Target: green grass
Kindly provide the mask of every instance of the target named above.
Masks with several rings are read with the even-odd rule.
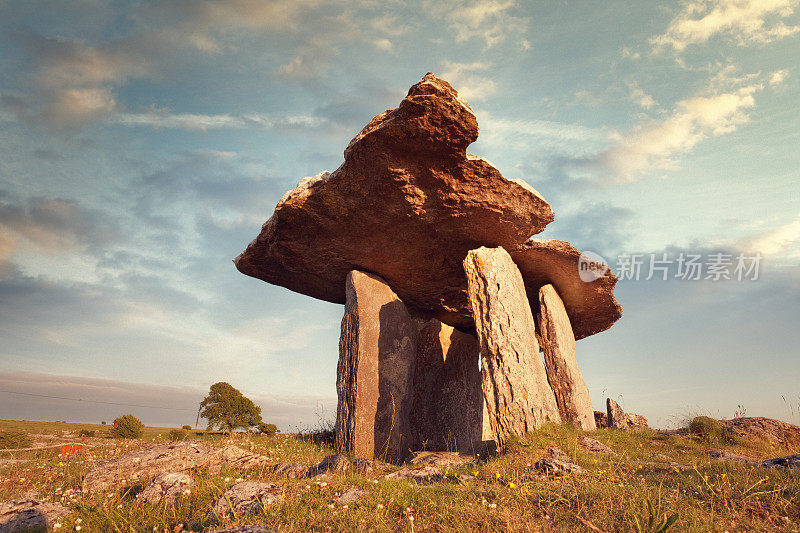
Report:
[[[228,522],[232,524],[262,523],[284,530],[385,531],[589,531],[588,523],[605,531],[636,531],[636,518],[645,523],[650,513],[648,501],[659,521],[665,516],[679,515],[673,531],[800,530],[800,474],[714,461],[708,455],[708,449],[724,449],[757,458],[776,457],[794,451],[777,448],[770,450],[740,442],[713,444],[703,439],[647,431],[632,433],[604,430],[589,434],[617,451],[617,456],[584,453],[577,440],[582,433],[568,427],[548,427],[511,442],[506,453],[446,472],[445,479],[428,485],[380,480],[380,474],[330,474],[324,481],[309,479],[285,480],[266,472],[225,470],[215,475],[202,470],[193,473],[197,485],[190,495],[174,503],[138,504],[127,489],[84,495],[80,493],[81,479],[93,460],[112,457],[168,436],[170,428],[146,428],[146,440],[106,439],[106,445],[69,458],[40,453],[29,462],[0,465],[0,500],[7,500],[33,489],[76,510],[63,523],[63,530],[73,530],[79,518],[84,531],[173,531],[181,524],[193,530],[211,529],[215,522],[208,514],[213,501],[240,478],[277,482],[286,498],[260,515],[245,515]],[[329,441],[304,439],[291,436],[243,436],[237,436],[237,445],[268,456],[275,462],[299,462],[310,466],[331,452]],[[532,477],[532,466],[550,444],[559,446],[590,472],[586,475],[546,479]],[[345,507],[336,503],[336,495],[354,486],[369,491],[358,503]],[[665,459],[653,455],[660,454],[692,468],[680,472],[668,467]],[[197,437],[216,447],[227,439],[208,434]],[[475,481],[459,482],[458,474],[474,475]],[[0,422],[1,430],[13,423]],[[103,426],[84,425],[95,430]]]

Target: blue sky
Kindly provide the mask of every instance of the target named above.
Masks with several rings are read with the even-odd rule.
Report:
[[[185,424],[210,384],[225,379],[261,403],[265,417],[286,429],[328,418],[335,408],[335,372],[342,307],[304,297],[239,274],[230,262],[258,232],[282,194],[301,178],[338,167],[346,144],[372,116],[397,105],[409,87],[430,70],[449,81],[473,105],[482,129],[469,151],[489,159],[508,178],[523,178],[543,193],[557,214],[543,236],[567,240],[614,263],[619,254],[761,253],[759,279],[742,281],[622,280],[616,290],[625,313],[610,331],[578,342],[578,358],[597,409],[609,395],[664,428],[695,412],[730,417],[740,404],[748,413],[800,423],[800,308],[800,97],[800,0],[723,0],[672,2],[515,2],[511,0],[402,2],[285,0],[68,1],[0,1],[0,390],[179,409],[136,408],[0,393],[0,417],[93,420],[132,410],[148,423]]]

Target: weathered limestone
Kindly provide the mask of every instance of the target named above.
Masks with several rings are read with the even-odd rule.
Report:
[[[495,248],[482,247],[468,253],[463,263],[468,282],[469,296],[481,349],[483,373],[483,391],[489,414],[489,419],[498,445],[502,447],[510,435],[522,435],[540,427],[547,421],[561,422],[553,392],[547,382],[546,372],[539,351],[534,322],[521,275],[508,252],[501,247]]]
[[[414,398],[409,417],[411,424],[411,446],[413,450],[443,450],[473,453],[483,447],[481,442],[492,440],[491,433],[484,435],[484,403],[479,365],[479,345],[475,336],[461,332],[435,319],[431,319],[421,325],[417,345],[416,365],[413,387]]]
[[[539,289],[539,299],[538,328],[549,383],[554,393],[560,416],[563,421],[569,421],[578,428],[585,430],[592,430],[596,429],[593,409],[588,389],[577,365],[575,354],[575,340],[568,316],[561,299],[553,286],[549,284]]]
[[[554,217],[551,207],[532,187],[520,179],[508,180],[485,159],[467,154],[466,147],[478,138],[478,122],[470,107],[447,82],[429,73],[411,88],[397,108],[378,114],[348,145],[340,168],[301,180],[296,188],[285,194],[255,240],[234,261],[240,272],[306,295],[337,303],[345,303],[345,278],[352,269],[373,272],[386,281],[408,307],[466,331],[474,328],[461,263],[467,251],[483,245],[513,248],[523,243],[532,234],[541,232]]]
[[[619,404],[610,398],[607,398],[607,428],[628,430],[645,429],[649,428],[647,418],[641,415],[630,413],[626,413],[619,405]]]
[[[408,416],[412,399],[411,390],[416,356],[417,326],[403,303],[385,282],[377,276],[353,269],[347,276],[346,289],[347,297],[340,341],[340,354],[337,372],[337,387],[338,399],[336,428],[336,444],[337,452],[365,458],[380,458],[392,461],[401,460],[408,451],[409,420]]]

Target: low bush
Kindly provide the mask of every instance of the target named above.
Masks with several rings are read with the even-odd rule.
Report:
[[[132,414],[127,414],[114,420],[111,434],[116,437],[125,438],[140,438],[143,433],[144,424]]]
[[[79,437],[95,437],[96,432],[92,430],[82,429],[81,429],[79,433]]]
[[[189,431],[193,428],[189,425],[183,425],[181,429],[188,431]]]
[[[688,428],[690,433],[709,443],[720,444],[746,444],[746,441],[737,435],[728,427],[719,421],[707,416],[696,416],[690,422]]]
[[[274,424],[261,423],[258,427],[260,433],[266,434],[268,436],[274,436],[277,432],[277,426]]]
[[[28,434],[22,431],[0,431],[0,449],[9,449],[26,448],[31,447],[33,443]]]
[[[174,429],[169,432],[170,440],[184,440],[187,436],[188,434],[186,430],[182,429]]]

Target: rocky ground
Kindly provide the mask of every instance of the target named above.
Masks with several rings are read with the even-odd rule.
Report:
[[[2,458],[14,460],[0,465],[0,533],[39,524],[56,531],[263,531],[340,530],[447,531],[454,530],[629,531],[648,521],[651,506],[657,523],[674,516],[674,531],[715,531],[760,530],[800,531],[800,455],[796,440],[800,427],[753,417],[723,423],[735,430],[735,438],[679,432],[605,429],[584,433],[564,426],[551,426],[511,442],[503,455],[478,457],[453,453],[418,453],[403,466],[334,455],[329,442],[316,436],[239,436],[233,444],[218,436],[202,435],[172,444],[157,436],[145,440],[85,439],[87,447],[75,455],[59,456],[59,449],[1,453]]]

